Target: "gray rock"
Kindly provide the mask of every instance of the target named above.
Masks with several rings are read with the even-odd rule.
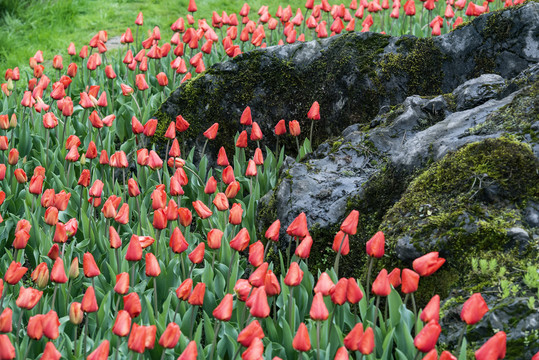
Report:
[[[477,78],[470,80],[459,86],[452,92],[456,99],[456,110],[459,111],[466,110],[482,104],[491,99],[495,99],[502,92],[505,85],[505,81],[501,76],[493,74],[484,74]]]
[[[531,227],[539,227],[539,204],[533,203],[535,202],[530,202],[530,204],[526,207],[525,212],[525,220],[527,224]]]
[[[526,230],[519,227],[514,227],[507,229],[507,235],[516,246],[518,246],[520,251],[523,252],[530,242],[530,237],[527,231]]]

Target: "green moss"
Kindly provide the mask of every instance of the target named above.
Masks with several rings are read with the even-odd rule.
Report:
[[[418,39],[403,37],[397,43],[399,49],[396,54],[390,53],[385,55],[381,63],[382,69],[382,78],[387,81],[394,74],[406,74],[408,78],[406,96],[417,94],[424,95],[437,95],[441,93],[441,88],[443,76],[442,66],[443,56],[440,50],[436,47],[432,38],[426,38]]]
[[[396,258],[395,249],[397,239],[408,235],[420,253],[439,251],[448,258],[448,264],[464,273],[469,266],[470,257],[490,251],[508,251],[509,241],[505,229],[520,223],[521,213],[520,209],[527,200],[539,198],[539,168],[537,160],[527,145],[506,139],[488,139],[478,143],[471,144],[435,163],[413,180],[399,202],[387,213],[381,226],[389,240],[388,245],[391,258]],[[490,196],[496,196],[495,201],[491,200]]]
[[[530,127],[539,120],[539,80],[536,81],[516,95],[512,102],[493,113],[488,116],[486,121],[468,130],[468,134],[477,135],[491,134],[498,132],[508,132],[517,136],[521,140],[526,134],[530,135],[533,141],[539,141],[537,134]]]

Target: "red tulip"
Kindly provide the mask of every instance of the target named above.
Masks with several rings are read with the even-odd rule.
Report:
[[[239,148],[246,148],[248,144],[247,141],[248,141],[247,134],[247,133],[244,129],[239,135],[236,142],[235,146]]]
[[[51,271],[50,278],[52,282],[59,283],[66,283],[68,279],[66,273],[65,274],[64,264],[62,258],[56,258],[55,262]]]
[[[292,262],[284,280],[284,283],[289,286],[299,286],[303,278],[304,273],[300,268],[297,262]]]
[[[4,333],[8,333],[12,331],[12,313],[13,313],[11,309],[6,307],[0,316],[0,332]]]
[[[274,133],[278,136],[282,135],[286,133],[286,127],[285,120],[283,119],[281,119],[276,125],[274,129]]]
[[[383,232],[379,231],[366,243],[366,250],[368,255],[375,258],[381,258],[384,254],[385,238]]]
[[[248,232],[246,228],[242,228],[238,233],[230,242],[230,247],[237,251],[241,252],[242,251],[246,249],[249,244],[250,240],[249,232]]]
[[[205,219],[209,217],[213,214],[211,210],[200,200],[196,200],[198,201],[192,202],[192,204],[199,217],[203,219]]]
[[[299,327],[295,336],[293,340],[293,347],[295,350],[305,352],[310,350],[311,346],[308,329],[304,323],[300,323]]]
[[[57,360],[61,359],[62,355],[56,348],[52,342],[47,342],[43,354],[40,359],[41,360]]]
[[[411,270],[407,269],[403,269],[402,272],[402,280],[401,289],[403,293],[407,294],[415,292],[417,289],[420,276],[415,272]]]
[[[262,358],[262,355],[264,351],[264,348],[262,340],[255,338],[251,343],[251,344],[242,354],[242,360],[257,360]]]
[[[99,346],[91,353],[88,355],[87,360],[104,360],[108,359],[109,353],[110,345],[108,340],[103,340]]]
[[[229,223],[233,225],[240,225],[242,220],[243,208],[242,210],[241,204],[237,203],[234,203],[230,211],[229,216]]]
[[[249,126],[252,125],[252,121],[251,110],[249,106],[247,106],[244,110],[241,116],[240,120],[240,124]]]
[[[264,261],[264,246],[261,241],[257,241],[249,246],[249,256],[248,260],[250,264],[254,267],[257,267],[261,265]]]
[[[346,293],[348,285],[348,280],[345,278],[341,278],[334,287],[330,290],[331,300],[334,304],[341,305],[345,303],[347,298]]]
[[[256,338],[262,339],[265,335],[258,321],[259,320],[254,320],[238,334],[237,340],[241,345],[245,347],[249,347],[253,340]]]
[[[201,242],[188,256],[189,260],[194,264],[198,264],[202,262],[204,258],[205,247],[205,243]]]
[[[145,269],[146,276],[155,277],[159,276],[161,272],[159,264],[154,254],[150,253],[146,253],[145,257],[146,265],[146,271]]]
[[[116,275],[116,284],[114,288],[114,291],[119,294],[123,295],[127,293],[129,288],[129,275],[126,271],[122,273]]]
[[[131,317],[129,313],[127,311],[123,310],[119,310],[113,327],[112,330],[113,333],[118,336],[123,337],[127,336],[129,334],[131,327]]]
[[[253,141],[257,141],[262,140],[263,136],[262,132],[259,126],[256,122],[253,122],[251,131],[250,138]]]
[[[325,320],[329,317],[329,313],[327,308],[324,302],[322,293],[320,292],[316,292],[313,299],[312,305],[310,311],[310,315],[311,319],[316,320],[321,320],[321,321]]]
[[[276,221],[272,223],[272,224],[267,230],[265,234],[265,237],[270,240],[275,241],[275,242],[278,241],[280,229],[280,221],[278,218]]]
[[[489,310],[488,306],[483,298],[480,293],[474,293],[463,305],[461,313],[461,319],[469,325],[472,325],[480,321],[481,319]]]
[[[441,327],[435,320],[431,320],[416,336],[414,340],[414,344],[418,350],[425,353],[431,351],[435,346],[439,336],[441,332]]]
[[[13,261],[12,261],[6,272],[5,271],[4,279],[8,284],[13,285],[17,284],[27,271],[29,269],[21,266],[21,263]]]
[[[307,115],[308,118],[312,120],[319,120],[320,118],[320,112],[319,114],[320,109],[319,104],[316,100],[312,105]]]
[[[457,358],[448,351],[443,351],[440,356],[440,359],[438,360],[457,360]],[[533,359],[531,360],[537,360],[535,359],[531,358]]]
[[[171,349],[175,347],[179,340],[181,333],[179,326],[175,323],[171,322],[172,323],[169,323],[159,340],[159,345],[160,345],[165,348]]]
[[[203,304],[206,285],[205,283],[198,283],[194,288],[188,299],[188,303],[194,306],[202,306]]]
[[[216,138],[218,130],[219,124],[217,123],[215,123],[202,134],[209,140],[212,140]]]
[[[326,272],[323,272],[320,276],[316,285],[314,289],[315,294],[320,292],[323,296],[325,296],[329,295],[331,289],[334,285],[334,284],[329,276]]]
[[[394,288],[397,288],[401,283],[401,271],[399,268],[395,268],[389,273],[388,278],[389,281]]]
[[[41,320],[43,329],[43,335],[52,340],[58,339],[59,335],[59,326],[60,324],[58,316],[56,312],[51,309],[48,313],[43,316]]]
[[[218,306],[214,309],[212,313],[215,318],[222,321],[228,321],[231,319],[233,308],[233,295],[231,294],[226,294]]]
[[[83,269],[85,276],[91,278],[91,277],[95,277],[101,274],[92,254],[88,252],[86,252],[83,257]]]
[[[35,340],[39,340],[43,337],[43,333],[42,318],[46,315],[39,314],[29,318],[28,324],[27,327],[27,333],[30,338]],[[0,351],[5,348],[3,345],[0,345]]]
[[[370,327],[365,330],[365,331],[359,340],[358,349],[363,355],[367,355],[372,353],[374,349],[374,336],[373,329]]]
[[[492,337],[483,344],[479,349],[475,351],[475,356],[476,360],[494,360],[503,359],[506,354],[506,333],[503,331],[499,331]]]
[[[134,322],[133,324],[128,341],[128,347],[129,349],[138,353],[143,353],[146,348],[146,338],[147,334],[145,326],[141,326]]]
[[[363,327],[362,323],[357,323],[344,339],[343,343],[346,348],[347,349],[351,351],[357,351],[361,337],[363,336]]]
[[[191,341],[179,357],[178,360],[196,360],[198,355],[197,345],[195,341]]]
[[[372,285],[372,293],[373,293],[378,296],[387,296],[389,295],[391,291],[391,287],[388,278],[387,270],[386,269],[382,269],[375,280]]]
[[[176,292],[178,299],[184,300],[184,301],[188,299],[191,293],[192,287],[192,283],[193,285],[192,279],[188,278],[189,279],[184,280],[177,289]]]
[[[307,221],[305,213],[301,212],[288,227],[286,231],[288,235],[296,237],[303,238],[308,235],[308,228]]]
[[[91,285],[86,291],[83,298],[81,302],[81,309],[85,312],[89,313],[98,311],[98,307],[97,300],[96,300],[94,288]]]
[[[125,310],[130,314],[131,318],[135,318],[139,316],[141,312],[141,304],[140,299],[137,293],[132,292],[127,295],[123,296],[123,298],[124,310]]]
[[[348,255],[350,250],[349,243],[349,238],[347,234],[342,231],[339,231],[335,236],[333,241],[332,250],[339,253],[339,249],[342,255]]]
[[[445,262],[444,258],[438,258],[438,252],[432,252],[418,258],[413,261],[413,268],[420,276],[425,277],[430,275],[437,271]]]
[[[293,120],[289,122],[289,130],[291,135],[294,136],[299,136],[301,132],[299,123],[297,120]]]
[[[347,301],[351,303],[351,304],[355,304],[359,302],[363,297],[363,293],[358,285],[358,284],[355,278],[352,277],[348,279],[347,287],[346,291]]]
[[[126,254],[125,259],[129,261],[138,261],[142,259],[142,248],[141,244],[136,235],[132,235],[132,236],[129,243]]]
[[[295,255],[303,259],[305,259],[309,257],[310,256],[310,252],[313,242],[312,238],[309,234],[303,238],[303,239],[298,246],[295,251]]]
[[[347,350],[346,347],[343,346],[338,349],[336,354],[334,360],[349,360],[349,355]]]
[[[1,333],[0,338],[0,358],[3,359],[10,360],[8,359],[13,359],[17,356],[16,355],[15,349],[8,336]]]
[[[14,172],[15,177],[17,182],[20,184],[26,183],[28,179],[27,180],[27,176],[24,170],[22,169],[15,169]]]
[[[422,312],[420,316],[420,319],[424,322],[429,322],[432,320],[439,321],[440,302],[440,298],[439,295],[434,295],[429,302],[425,307]]]

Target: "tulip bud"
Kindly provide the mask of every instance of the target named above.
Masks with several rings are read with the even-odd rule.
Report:
[[[68,274],[70,279],[74,279],[78,277],[79,275],[79,266],[78,257],[75,257],[71,263],[69,270],[69,274]]]
[[[78,325],[82,323],[84,314],[81,308],[81,303],[77,302],[72,302],[69,311],[69,318],[71,323],[75,325]]]

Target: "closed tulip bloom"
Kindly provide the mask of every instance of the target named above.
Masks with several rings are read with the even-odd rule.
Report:
[[[195,210],[200,218],[205,219],[211,216],[213,212],[200,200],[196,200],[198,201],[192,202],[192,204]]]
[[[240,203],[234,203],[230,211],[229,216],[229,223],[233,225],[237,225],[241,224],[242,218],[243,210]]]
[[[263,134],[259,126],[256,122],[253,122],[251,131],[250,138],[253,141],[257,141],[262,140],[263,136]]]
[[[254,160],[249,160],[248,163],[246,171],[245,176],[249,177],[253,177],[257,175],[257,168],[255,163]]]
[[[148,161],[148,165],[152,170],[159,169],[163,167],[163,161],[155,151],[151,150],[149,154]]]
[[[289,130],[291,135],[294,136],[299,136],[301,132],[300,125],[298,121],[297,120],[293,120],[289,122]]]
[[[110,344],[108,340],[103,340],[99,346],[91,353],[88,356],[86,360],[104,360],[108,359],[110,347]]]
[[[92,254],[88,252],[86,252],[83,257],[83,271],[86,277],[95,277],[101,274],[99,268],[96,263]]]
[[[357,351],[361,337],[363,336],[363,326],[361,322],[356,324],[343,340],[343,343],[346,348],[347,349],[351,351]]]
[[[347,288],[346,292],[347,300],[349,303],[354,304],[358,303],[363,297],[363,293],[358,285],[358,284],[355,278],[352,277],[348,279]]]
[[[11,359],[15,359],[16,355],[15,349],[8,336],[1,333],[0,338],[0,358],[3,359],[9,360]]]
[[[313,299],[312,305],[310,311],[310,315],[311,319],[315,320],[319,320],[323,321],[328,319],[329,313],[327,308],[324,302],[322,293],[320,292],[316,292]]]
[[[336,354],[334,360],[349,360],[349,355],[347,350],[346,347],[343,346],[338,349]]]
[[[440,356],[439,360],[457,360],[457,358],[448,351],[443,351]],[[532,358],[532,360],[538,360],[533,358]]]
[[[98,307],[97,300],[96,300],[94,288],[91,285],[86,291],[81,302],[81,309],[85,312],[89,313],[98,311]]]
[[[387,296],[389,295],[391,291],[391,287],[388,278],[388,274],[386,269],[382,269],[375,280],[372,285],[372,293],[373,293],[378,296]]]
[[[83,169],[83,171],[82,171],[78,181],[78,185],[80,185],[83,187],[88,187],[90,182],[90,171],[87,169]]]
[[[297,262],[292,262],[285,277],[284,282],[286,285],[291,286],[299,286],[303,278],[304,273],[300,268]]]
[[[352,210],[351,212],[343,222],[341,225],[340,230],[350,235],[355,235],[357,231],[357,227],[359,215],[359,212],[356,210]]]
[[[429,322],[434,319],[437,323],[439,320],[440,303],[440,299],[439,295],[434,295],[429,302],[425,307],[422,312],[420,316],[420,319],[424,322]]]
[[[273,272],[272,270],[268,270],[265,277],[264,286],[267,296],[275,296],[280,294],[281,290],[279,281],[276,276]]]
[[[358,349],[363,355],[367,355],[372,353],[374,349],[374,336],[373,329],[370,327],[365,330],[365,331],[361,337],[358,344]]]
[[[128,335],[131,328],[131,317],[130,315],[127,311],[123,310],[119,310],[117,315],[116,318],[112,331],[115,335],[122,337],[124,337]]]
[[[237,340],[241,345],[245,347],[249,347],[255,338],[261,339],[265,336],[262,328],[258,320],[254,320],[239,333]]]
[[[237,251],[241,252],[242,251],[246,249],[250,242],[250,236],[248,231],[246,228],[242,228],[238,233],[230,242],[230,247]]]
[[[157,186],[155,190],[153,191],[151,196],[152,202],[152,209],[155,210],[164,208],[166,205],[167,196],[165,190],[165,186],[162,184]]]
[[[303,238],[308,235],[308,228],[306,216],[304,212],[303,212],[298,215],[288,227],[286,231],[288,235],[296,237]]]
[[[315,293],[319,293],[319,292],[324,296],[330,295],[330,291],[334,284],[329,276],[326,272],[323,272],[320,276],[315,287],[314,286],[314,291]]]
[[[69,311],[69,318],[71,323],[75,325],[78,325],[82,323],[84,315],[81,307],[81,303],[77,302],[73,302],[70,306]]]
[[[8,333],[12,331],[12,310],[9,308],[5,308],[0,316],[0,332],[4,333]]]
[[[318,102],[316,100],[312,105],[307,115],[308,118],[312,120],[319,120],[320,118],[320,107]]]
[[[17,182],[20,184],[26,183],[28,179],[27,180],[27,176],[24,170],[22,169],[15,169],[14,172],[15,177]]]
[[[128,347],[129,349],[138,353],[142,353],[145,351],[146,345],[145,347],[146,341],[146,328],[137,324],[138,323],[133,323],[133,324],[128,341]]]
[[[472,325],[480,321],[481,319],[489,310],[488,306],[483,298],[480,293],[474,293],[463,305],[461,313],[461,319],[469,325]]]
[[[189,128],[190,124],[180,115],[179,114],[176,118],[176,130],[180,132],[184,132],[185,131]]]
[[[192,291],[192,287],[193,283],[192,279],[188,278],[189,279],[184,280],[176,290],[176,294],[179,300],[184,300],[184,301],[188,299]]]
[[[264,160],[263,156],[262,151],[260,148],[256,148],[253,158],[255,164],[259,166],[264,164]]]
[[[276,125],[274,129],[274,133],[278,136],[282,135],[286,133],[286,124],[284,119],[281,119]]]
[[[51,281],[57,283],[66,283],[68,279],[66,273],[65,274],[64,264],[62,258],[60,258],[60,257],[56,259],[51,271],[50,276]]]
[[[119,294],[124,295],[128,292],[129,288],[129,275],[126,271],[122,273],[116,275],[116,284],[114,287],[114,291]]]
[[[432,350],[435,346],[439,336],[441,332],[441,327],[435,320],[431,320],[427,325],[425,325],[421,331],[417,334],[414,340],[414,344],[417,349],[422,352],[426,353]]]
[[[168,79],[165,73],[163,72],[162,72],[158,74],[157,73],[156,77],[159,85],[162,86],[167,86],[168,84]]]
[[[44,315],[42,319],[43,333],[48,339],[54,340],[59,337],[59,328],[60,322],[57,314],[54,310],[50,310],[47,314]]]
[[[240,189],[240,183],[237,181],[232,181],[234,182],[230,183],[225,191],[225,196],[229,199],[231,199],[235,197],[238,193]]]
[[[93,159],[97,157],[97,151],[96,144],[92,141],[90,141],[87,150],[85,154],[85,157],[88,159]]]
[[[165,348],[167,348],[171,349],[175,347],[179,340],[181,333],[179,326],[175,323],[171,322],[172,323],[169,323],[159,340],[159,345]]]
[[[249,256],[248,260],[250,264],[254,267],[258,267],[259,266],[263,263],[264,259],[264,246],[261,241],[257,241],[249,246]]]
[[[413,261],[413,268],[419,275],[423,277],[428,276],[432,274],[438,270],[445,262],[445,258],[439,258],[439,252],[432,252],[418,258]]]
[[[66,229],[64,224],[58,222],[55,227],[55,233],[54,231],[53,241],[57,243],[64,243],[67,241],[68,237]]]
[[[56,117],[52,112],[47,112],[49,113],[44,114],[43,119],[43,124],[45,128],[50,129],[51,129],[57,126],[58,125],[58,121]]]
[[[100,180],[96,179],[98,180],[95,180],[92,186],[89,191],[89,195],[93,197],[101,197],[103,189],[104,183]]]
[[[146,271],[145,269],[146,276],[155,277],[159,276],[161,272],[159,264],[154,254],[150,253],[146,253],[145,257],[146,265]]]
[[[252,125],[252,121],[251,110],[249,106],[247,106],[244,110],[241,116],[240,120],[240,124],[249,126]]]
[[[139,316],[141,312],[141,304],[140,299],[137,293],[133,292],[126,295],[123,298],[124,310],[125,310],[130,314],[131,318],[135,318]]]
[[[132,130],[133,134],[135,134],[136,135],[144,132],[144,127],[138,119],[134,116],[133,116],[131,120]]]
[[[213,203],[216,207],[218,211],[224,211],[228,209],[229,208],[229,204],[228,199],[224,193],[217,193],[215,196],[214,200],[213,198]]]
[[[311,248],[313,243],[313,238],[309,235],[308,235],[303,238],[298,246],[295,251],[295,255],[303,259],[307,259],[310,255]]]
[[[179,208],[178,211],[179,218],[180,220],[180,224],[185,227],[189,226],[191,224],[192,220],[192,215],[191,211],[187,208]]]
[[[402,272],[402,280],[401,289],[403,293],[408,294],[416,291],[418,287],[418,284],[420,276],[415,272],[411,270],[407,269],[403,269]]]
[[[129,207],[128,203],[124,203],[119,210],[114,218],[114,220],[118,223],[123,224],[127,224],[129,221],[130,216],[129,215]]]
[[[15,238],[13,242],[13,247],[16,249],[24,249],[26,246],[30,238],[30,235],[28,231],[24,229],[20,230],[15,233]]]
[[[492,337],[483,344],[479,349],[475,351],[475,360],[494,360],[503,359],[506,354],[506,333],[503,331],[499,331]]]
[[[200,243],[188,256],[189,260],[194,264],[198,264],[202,262],[204,258],[205,247],[205,243]]]
[[[126,261],[138,261],[142,259],[142,247],[138,238],[136,235],[132,235],[132,236],[129,243],[125,257]]]
[[[46,286],[48,282],[49,278],[49,272],[48,267],[46,263],[42,262],[35,269],[31,274],[31,278],[38,286],[42,288]]]
[[[208,232],[207,237],[208,247],[211,249],[219,249],[221,245],[221,241],[223,234],[222,230],[217,229],[213,229]]]
[[[234,169],[229,165],[223,170],[222,175],[222,180],[227,186],[235,181],[234,173]]]
[[[177,360],[196,360],[198,356],[197,344],[195,341],[191,341],[182,353]]]
[[[43,337],[43,333],[42,318],[46,315],[39,314],[29,318],[28,324],[27,327],[27,333],[30,338],[35,340],[39,340]],[[4,345],[0,345],[0,349],[2,349]]]
[[[213,176],[211,176],[207,181],[204,189],[204,193],[207,194],[212,194],[216,191],[217,187],[217,182]]]
[[[165,210],[161,208],[154,211],[153,222],[153,227],[160,230],[165,229],[167,226],[167,216]]]
[[[20,280],[25,274],[27,272],[28,268],[21,266],[21,263],[13,261],[12,261],[6,272],[5,271],[4,279],[8,284],[13,285],[17,284]]]
[[[339,305],[343,305],[346,301],[347,300],[346,293],[348,285],[348,280],[345,278],[341,278],[337,283],[330,291],[331,299],[333,303]]]
[[[235,146],[239,148],[246,148],[247,146],[248,136],[247,138],[247,133],[245,130],[241,132],[237,139]]]
[[[401,271],[399,268],[395,268],[389,273],[388,278],[389,281],[391,285],[395,288],[397,288],[400,284],[401,286]]]
[[[193,290],[188,299],[188,303],[194,306],[201,306],[203,305],[204,297],[206,286],[206,284],[201,282],[196,285]]]
[[[332,248],[334,252],[339,252],[339,249],[342,255],[348,255],[350,250],[349,243],[349,239],[347,234],[342,231],[340,231],[335,235]]]
[[[212,313],[215,318],[222,321],[228,321],[231,319],[233,308],[233,295],[231,294],[226,294],[218,306],[214,309]]]
[[[218,154],[217,163],[220,166],[229,166],[229,162],[224,147],[221,147],[219,150]]]
[[[3,151],[7,150],[9,147],[9,142],[7,136],[0,136],[0,150]],[[1,178],[2,181],[5,176],[5,170],[2,172],[4,173],[4,177]],[[4,166],[5,168],[5,164],[0,164]]]
[[[69,271],[68,275],[70,279],[74,279],[78,277],[79,275],[79,266],[78,257],[75,257],[72,261],[70,265]]]
[[[61,359],[62,355],[56,348],[52,342],[47,342],[43,354],[40,359],[41,360],[57,360]]]
[[[258,287],[263,286],[265,282],[266,273],[267,273],[269,265],[267,262],[264,262],[251,273],[248,279],[249,283],[253,286]]]
[[[215,123],[202,134],[209,140],[212,140],[216,138],[218,130],[219,124],[217,123]]]
[[[293,340],[293,347],[295,350],[305,352],[310,350],[311,346],[308,329],[304,323],[300,323],[299,327],[295,336]]]
[[[242,354],[242,360],[257,360],[262,358],[262,355],[264,351],[264,348],[262,340],[255,338],[251,343],[251,344]]]
[[[176,138],[176,134],[175,123],[173,120],[169,125],[165,133],[164,137],[170,139],[174,139]]]
[[[368,255],[377,258],[381,258],[384,254],[385,238],[383,232],[379,231],[366,243],[366,250]]]
[[[185,239],[185,238],[178,227],[176,227],[173,231],[170,238],[169,245],[174,253],[181,253],[187,250],[188,246],[189,246]],[[209,233],[208,236],[208,245],[210,242],[209,237]],[[214,236],[216,235],[211,235]],[[213,237],[212,240],[213,242]]]
[[[42,193],[43,182],[44,180],[43,176],[37,176],[33,175],[30,181],[29,187],[29,191],[31,194],[38,195]]]
[[[265,234],[266,238],[275,242],[277,242],[279,237],[280,229],[280,221],[278,218],[277,220],[273,222],[267,230]]]

